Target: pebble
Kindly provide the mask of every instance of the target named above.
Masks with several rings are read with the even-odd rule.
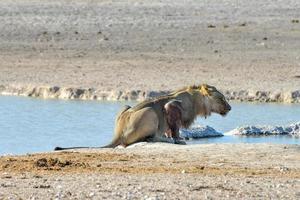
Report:
[[[89,197],[94,197],[96,195],[94,194],[96,193],[92,192],[90,194],[89,192]]]
[[[281,167],[280,168],[280,172],[285,172],[291,170],[287,167],[283,167],[285,166]]]
[[[10,175],[5,175],[0,178],[7,179],[11,179],[13,177]]]
[[[59,190],[63,188],[63,186],[61,185],[57,185],[56,188],[57,189]]]

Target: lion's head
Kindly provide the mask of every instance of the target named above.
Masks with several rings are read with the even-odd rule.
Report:
[[[229,104],[226,100],[225,96],[214,87],[209,85],[204,84],[199,86],[198,85],[199,93],[203,95],[205,102],[206,111],[205,115],[210,115],[211,113],[212,112],[217,113],[223,116],[224,116],[231,110],[231,106]]]
[[[209,85],[203,84],[203,85],[195,86],[191,87],[194,92],[195,90],[200,94],[199,105],[199,114],[203,116],[209,116],[212,112],[217,113],[223,116],[225,116],[231,109],[231,107],[226,100],[225,96],[214,87]]]

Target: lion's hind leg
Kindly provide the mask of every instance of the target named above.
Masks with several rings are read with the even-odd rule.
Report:
[[[144,141],[149,137],[154,136],[158,130],[158,128],[159,120],[157,115],[153,109],[149,107],[140,110],[136,112],[131,116],[129,121],[127,130],[123,132],[122,139],[122,145],[127,146],[134,143]]]

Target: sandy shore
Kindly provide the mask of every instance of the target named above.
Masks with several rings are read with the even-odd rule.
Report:
[[[8,156],[0,157],[0,199],[18,198],[25,199],[105,199],[204,199],[300,199],[300,150],[299,145],[244,144],[208,144],[181,146],[169,144],[150,144],[140,143],[125,149],[99,149],[68,152],[37,154],[33,154],[22,156]]]
[[[115,2],[103,0],[85,1],[81,0],[55,1],[34,0],[16,1],[5,0],[0,2],[0,26],[1,30],[0,43],[0,93],[42,97],[122,100],[131,99],[143,99],[156,92],[173,90],[191,84],[207,83],[228,92],[227,96],[231,99],[259,101],[300,102],[300,4],[297,0],[276,1],[272,0],[238,1],[225,0],[199,1],[194,0],[184,1],[179,0],[171,1],[121,1]],[[72,90],[61,95],[49,92],[37,92],[42,88],[52,88],[56,86],[62,90]],[[97,91],[88,96],[71,94],[79,89]]]

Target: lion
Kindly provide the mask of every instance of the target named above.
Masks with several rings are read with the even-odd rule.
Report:
[[[145,141],[174,143],[173,139],[165,137],[165,132],[169,129],[164,111],[164,107],[168,102],[176,100],[181,102],[182,112],[182,127],[189,128],[195,120],[197,116],[207,117],[211,115],[211,113],[217,113],[224,116],[231,110],[231,107],[226,100],[223,94],[214,87],[203,83],[202,85],[186,87],[164,96],[144,101],[133,107],[127,106],[117,115],[115,122],[115,127],[114,136],[110,144],[102,147],[105,148],[113,148],[120,145],[126,147],[129,145],[139,142]],[[58,147],[54,150],[71,149],[69,148],[62,148]]]
[[[173,140],[164,136],[164,135],[168,128],[165,115],[163,109],[168,102],[176,100],[181,102],[182,112],[182,127],[189,128],[195,120],[197,116],[201,116],[206,117],[211,115],[211,113],[217,113],[224,116],[231,110],[231,107],[226,100],[223,94],[214,87],[209,85],[203,84],[203,85],[187,87],[174,92],[168,95],[159,97],[155,99],[145,101],[140,103],[133,107],[128,106],[122,111],[118,115],[115,122],[115,134],[111,144],[104,146],[113,148],[119,145],[121,145],[125,147],[134,143],[143,141],[164,142],[173,143]]]

